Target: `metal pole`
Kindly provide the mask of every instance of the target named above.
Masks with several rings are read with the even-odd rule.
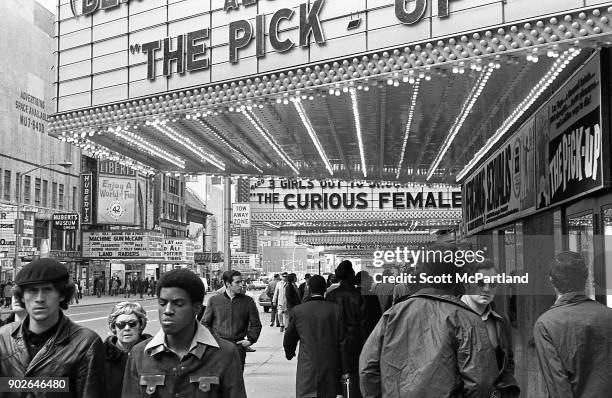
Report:
[[[18,178],[16,180],[17,185],[16,196],[16,213],[14,225],[15,231],[15,246],[14,263],[13,282],[17,275],[18,268],[20,261],[19,251],[20,251],[21,226],[20,219],[21,207],[20,202],[21,180],[22,174],[18,174]]]
[[[231,197],[231,178],[228,176],[224,178],[224,218],[223,222],[224,226],[224,248],[225,254],[226,270],[231,270],[231,247],[230,243],[231,225],[231,214],[232,210]]]

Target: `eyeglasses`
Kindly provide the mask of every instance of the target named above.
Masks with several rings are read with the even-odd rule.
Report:
[[[484,281],[480,280],[477,282],[477,286],[482,288],[483,287],[486,285],[484,284],[488,284],[490,288],[496,288],[497,284],[497,282],[495,282],[485,283]]]
[[[131,320],[129,321],[124,321],[116,322],[115,325],[117,328],[122,330],[123,329],[127,326],[126,325],[130,327],[130,328],[134,328],[139,325],[139,321],[137,320]]]

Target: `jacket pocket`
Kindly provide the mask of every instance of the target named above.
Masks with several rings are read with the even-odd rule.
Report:
[[[141,375],[140,378],[141,395],[145,397],[158,397],[159,393],[158,388],[165,385],[165,375]]]
[[[195,393],[194,397],[203,398],[216,397],[217,395],[219,384],[219,376],[194,375],[190,375],[190,382],[195,388]]]

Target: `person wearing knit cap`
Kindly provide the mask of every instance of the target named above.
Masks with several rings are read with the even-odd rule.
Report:
[[[23,322],[15,322],[0,328],[0,351],[3,355],[3,361],[0,361],[0,374],[5,377],[18,378],[67,378],[66,391],[53,394],[57,397],[66,397],[103,398],[105,389],[104,358],[104,347],[101,339],[94,331],[73,322],[64,315],[62,310],[68,309],[68,304],[75,293],[75,287],[70,279],[68,269],[56,260],[45,258],[32,261],[23,267],[15,279],[14,296],[26,310],[27,314]],[[20,397],[22,392],[4,393],[3,397]]]

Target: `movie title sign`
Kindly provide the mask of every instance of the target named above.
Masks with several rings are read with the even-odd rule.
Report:
[[[390,184],[351,182],[332,180],[309,180],[259,179],[252,184],[250,195],[251,206],[259,210],[266,207],[280,208],[290,211],[335,211],[339,210],[354,211],[389,211],[437,209],[461,209],[461,192],[458,186],[449,188],[431,189],[425,186],[406,186]]]
[[[534,189],[535,185],[533,172],[534,166],[534,149],[535,119],[531,118],[498,150],[490,157],[470,176],[465,181],[463,185],[463,198],[464,206],[463,217],[467,232],[472,233],[487,227],[500,224],[534,211]]]
[[[561,203],[601,188],[604,184],[604,145],[601,118],[601,88],[600,57],[597,53],[556,93],[540,111],[538,115],[538,135],[540,148],[538,154],[536,170],[538,174],[538,209]]]
[[[163,252],[164,256],[164,260],[168,262],[179,263],[194,263],[194,245],[191,240],[165,239]]]
[[[95,232],[83,232],[83,258],[101,258],[134,259],[144,258],[151,259],[163,259],[163,234],[153,231],[99,231]]]

